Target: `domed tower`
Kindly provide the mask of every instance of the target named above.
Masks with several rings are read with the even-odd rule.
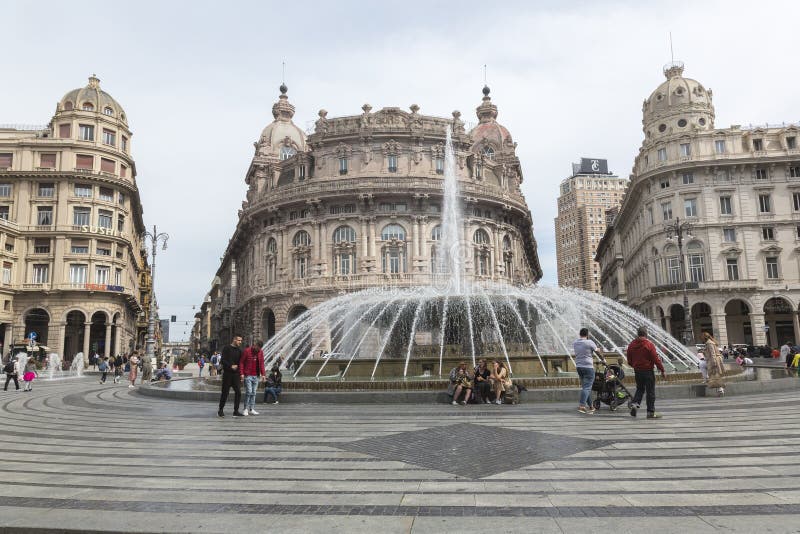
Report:
[[[702,130],[713,130],[715,113],[712,101],[712,90],[707,90],[698,81],[683,77],[684,65],[677,61],[664,66],[665,81],[656,88],[643,104],[643,129],[647,143],[669,135]]]
[[[298,153],[306,150],[305,133],[291,121],[295,112],[295,108],[288,100],[287,94],[288,89],[285,84],[281,84],[279,100],[272,106],[273,122],[265,127],[256,145],[256,155],[263,157],[276,157],[282,160],[288,159]]]
[[[494,160],[501,156],[513,156],[516,145],[507,129],[496,121],[498,110],[497,106],[493,104],[489,95],[491,89],[484,85],[482,103],[475,109],[479,122],[470,132],[473,142],[472,148],[475,153],[481,155],[486,159]]]

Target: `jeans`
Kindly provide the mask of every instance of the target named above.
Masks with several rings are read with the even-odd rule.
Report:
[[[582,367],[577,367],[578,376],[579,376],[581,384],[581,391],[579,399],[579,405],[585,406],[589,406],[593,384],[595,376],[595,372],[594,368]]]
[[[8,387],[10,381],[13,380],[17,390],[21,389],[19,387],[18,375],[16,374],[6,374],[6,378],[4,390],[7,391]]]
[[[244,376],[245,392],[244,410],[254,409],[255,407],[256,392],[258,384],[259,378],[258,376]]]
[[[233,386],[234,392],[234,413],[239,412],[239,410],[241,399],[241,392],[240,377],[237,371],[223,371],[221,396],[219,403],[219,409],[221,412],[224,408],[229,394],[229,389]]]
[[[633,404],[640,405],[643,396],[646,392],[646,404],[648,413],[655,413],[655,374],[653,370],[635,370],[636,391],[634,395]]]
[[[101,382],[104,383],[106,382],[107,376],[107,371],[102,371]]]
[[[264,402],[267,403],[268,401],[269,395],[272,395],[277,402],[278,398],[283,388],[279,385],[278,386],[268,387],[265,388],[264,398]]]

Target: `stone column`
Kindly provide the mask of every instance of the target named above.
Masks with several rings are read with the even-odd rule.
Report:
[[[90,336],[91,322],[86,322],[84,328],[84,335],[83,348],[84,360],[88,360],[90,345]]]
[[[368,222],[369,226],[370,238],[370,257],[375,258],[376,254],[376,221],[372,217]]]
[[[314,257],[315,263],[319,263],[321,260],[322,251],[321,230],[321,223],[316,221],[315,225],[315,229],[316,235],[314,241]]]
[[[114,325],[116,335],[114,341],[114,348],[113,355],[120,354],[121,340],[122,334],[121,329],[119,325]]]
[[[62,323],[58,325],[58,334],[55,343],[48,343],[51,348],[51,352],[55,352],[59,354],[63,357],[64,350],[65,346],[65,335],[66,323]]]
[[[11,345],[13,344],[13,323],[6,323],[6,327],[4,333],[3,345],[3,349],[7,352],[11,349]]]
[[[798,316],[800,312],[796,311],[792,312],[793,323],[794,335],[793,340],[796,344],[800,339],[800,322]],[[786,340],[779,340],[778,343]]]
[[[412,217],[412,241],[410,249],[409,258],[410,266],[409,272],[416,272],[416,262],[418,257],[419,241],[419,217]]]
[[[751,328],[753,336],[753,342],[755,346],[766,345],[766,337],[764,329],[765,322],[764,324],[765,313],[751,313],[750,316]]]
[[[726,316],[724,312],[720,313],[715,313],[711,315],[713,333],[720,345],[731,345],[730,341],[728,338]]]
[[[287,278],[289,266],[288,241],[288,233],[286,229],[281,229],[279,234],[281,255],[280,257],[280,261],[276,267],[279,272],[278,275],[284,278]]]
[[[109,357],[111,356],[111,346],[110,348],[111,340],[111,324],[107,322],[105,329],[105,337],[104,352],[104,356]]]
[[[367,222],[366,218],[362,217],[360,218],[361,238],[361,249],[359,253],[360,260],[362,265],[362,269],[366,269],[366,259],[369,255],[369,244],[367,230]]]

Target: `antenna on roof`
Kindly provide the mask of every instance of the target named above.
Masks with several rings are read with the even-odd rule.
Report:
[[[670,47],[671,61],[673,64],[674,62],[674,58],[673,43],[672,34],[670,30],[669,35]]]
[[[283,61],[282,64],[282,83],[285,83],[285,61]]]
[[[487,66],[485,63],[483,67],[484,73],[484,85],[487,85]]]

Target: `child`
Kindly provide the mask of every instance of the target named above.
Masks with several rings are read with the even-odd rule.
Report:
[[[700,360],[699,364],[699,368],[703,377],[703,381],[705,384],[708,380],[708,376],[707,363],[703,352],[698,352],[697,356]]]
[[[103,357],[100,361],[98,365],[98,369],[102,374],[101,381],[100,379],[100,384],[104,384],[106,381],[109,368],[108,361],[108,357]]]
[[[32,385],[33,381],[36,377],[36,368],[35,361],[33,357],[29,357],[29,358],[24,368],[23,380],[25,381],[24,391],[32,391]]]

